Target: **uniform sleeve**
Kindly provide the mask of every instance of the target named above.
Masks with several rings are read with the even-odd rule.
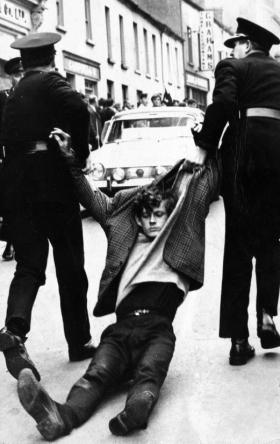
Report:
[[[86,105],[78,93],[74,91],[62,76],[57,73],[53,72],[47,74],[44,80],[47,89],[48,97],[57,113],[59,113],[67,123],[71,136],[73,148],[76,154],[76,158],[83,164],[89,153],[88,141],[89,127],[89,113]]]
[[[217,149],[219,141],[226,123],[232,119],[238,111],[238,71],[237,60],[231,59],[225,59],[218,63],[215,73],[215,87],[213,93],[213,101],[207,108],[203,125],[202,130],[194,135],[196,144],[207,151],[214,151]]]

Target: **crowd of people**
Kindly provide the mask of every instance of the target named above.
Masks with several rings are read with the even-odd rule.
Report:
[[[280,64],[268,55],[271,45],[280,43],[277,36],[261,26],[239,17],[237,32],[224,43],[232,50],[232,57],[218,62],[215,73],[216,81],[211,105],[207,108],[203,125],[193,128],[194,141],[205,159],[202,165],[182,159],[166,174],[147,186],[119,192],[111,199],[98,189],[92,189],[84,175],[90,171],[90,149],[98,147],[98,137],[89,140],[90,127],[96,130],[115,114],[112,99],[102,103],[92,96],[87,103],[54,68],[55,44],[61,37],[54,33],[36,33],[17,40],[10,46],[20,51],[24,74],[7,99],[3,113],[1,139],[6,152],[1,174],[0,211],[7,221],[10,240],[15,248],[17,266],[9,291],[5,325],[0,332],[0,349],[4,355],[8,371],[18,380],[18,396],[26,412],[35,419],[39,431],[46,440],[53,440],[70,433],[90,418],[108,390],[130,379],[130,386],[124,409],[108,422],[110,430],[116,436],[125,435],[146,427],[152,410],[156,404],[174,352],[175,340],[172,323],[177,311],[189,292],[202,287],[204,280],[205,222],[211,202],[215,199],[220,185],[225,204],[226,226],[220,318],[220,336],[231,339],[229,365],[245,365],[255,354],[254,347],[249,343],[248,310],[253,257],[256,260],[257,294],[257,331],[262,348],[268,349],[280,346],[280,336],[272,318],[277,315],[280,281],[280,199],[279,195],[280,175]],[[57,403],[40,384],[40,373],[28,354],[25,345],[31,324],[32,309],[40,286],[44,285],[49,242],[52,246],[60,297],[64,330],[70,361],[91,360],[87,370],[71,389],[65,403]],[[97,348],[92,344],[87,309],[87,278],[84,266],[83,234],[79,210],[79,201],[103,228],[108,240],[106,262],[100,282],[94,316],[116,313],[116,322],[104,329]],[[158,94],[151,98],[155,106],[161,106],[165,98]],[[149,98],[144,93],[140,106],[146,106]],[[219,169],[220,162],[224,175]]]
[[[99,149],[102,145],[101,136],[104,123],[109,120],[118,112],[132,110],[136,107],[127,100],[124,101],[123,106],[119,103],[115,103],[112,98],[105,99],[103,98],[98,99],[96,95],[92,94],[88,97],[82,94],[82,97],[87,104],[90,116],[89,135],[89,142],[92,150]],[[186,98],[182,101],[177,100],[173,100],[169,93],[166,90],[164,94],[158,93],[152,95],[149,101],[148,93],[141,93],[137,105],[137,109],[141,109],[152,106],[153,107],[168,106],[182,106],[199,107],[196,99]]]

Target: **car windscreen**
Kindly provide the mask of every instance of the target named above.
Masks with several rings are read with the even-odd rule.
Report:
[[[140,118],[120,120],[116,120],[113,124],[110,131],[107,142],[110,143],[120,140],[147,139],[157,137],[172,137],[176,136],[187,135],[194,124],[194,120],[192,117],[184,116],[176,116],[170,117],[166,116],[164,117],[156,117]]]

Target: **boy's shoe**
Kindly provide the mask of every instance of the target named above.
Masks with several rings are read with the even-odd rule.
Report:
[[[109,424],[109,428],[112,434],[119,436],[124,436],[134,431],[147,428],[147,425],[149,416],[154,404],[155,397],[152,392],[147,391],[138,394],[131,397],[128,401],[124,410],[115,417],[110,420]]]
[[[31,415],[37,423],[37,428],[43,437],[48,441],[52,441],[64,435],[68,434],[66,427],[58,410],[57,405],[42,386],[35,378],[31,370],[29,369],[25,369],[20,372],[18,380],[18,395],[22,405],[29,415]]]

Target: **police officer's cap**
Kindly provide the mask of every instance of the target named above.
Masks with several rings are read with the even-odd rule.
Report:
[[[224,45],[229,48],[233,48],[236,41],[244,39],[248,39],[260,44],[264,49],[269,50],[273,44],[279,44],[280,42],[279,38],[274,34],[268,30],[257,24],[244,18],[238,17],[237,20],[238,26],[235,34],[224,42]]]
[[[21,38],[14,41],[11,45],[12,48],[22,50],[28,50],[42,48],[50,46],[52,46],[60,40],[61,38],[60,34],[54,33],[43,32],[41,33],[33,33]]]
[[[22,62],[20,57],[16,57],[7,61],[4,66],[4,71],[9,75],[11,75],[23,71]]]

